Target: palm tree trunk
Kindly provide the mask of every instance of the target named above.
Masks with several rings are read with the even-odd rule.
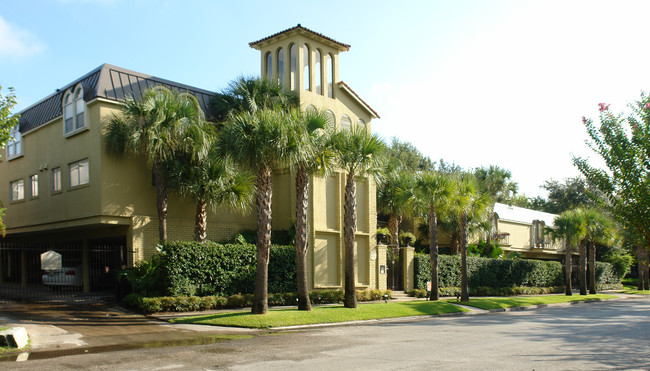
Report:
[[[354,247],[356,228],[356,184],[354,170],[347,175],[345,190],[344,225],[345,261],[345,285],[344,306],[348,308],[357,308],[356,287],[356,274],[354,260]]]
[[[309,294],[307,270],[308,230],[307,219],[309,177],[304,166],[298,169],[296,176],[296,208],[295,237],[296,259],[297,286],[298,294],[298,309],[308,311],[312,310]]]
[[[579,271],[580,291],[580,295],[587,295],[587,285],[586,281],[587,277],[586,274],[587,258],[586,254],[587,246],[586,247],[587,241],[582,239],[580,242],[579,251],[580,257],[579,255],[580,260]]]
[[[568,297],[572,295],[572,284],[571,280],[572,266],[571,247],[569,239],[565,237],[565,289],[565,293]]]
[[[254,296],[252,306],[252,314],[266,314],[268,311],[268,267],[271,239],[272,205],[272,172],[270,167],[266,166],[262,166],[258,172],[256,181],[257,189],[257,195],[256,199],[257,207],[257,255],[256,278]]]
[[[431,275],[431,290],[429,300],[439,300],[438,273],[438,261],[439,255],[438,246],[437,223],[437,215],[435,207],[432,203],[429,209],[429,231],[430,253]]]
[[[467,246],[468,242],[467,237],[467,213],[463,212],[461,216],[460,225],[460,239],[461,261],[461,301],[465,302],[469,301],[468,281],[467,262]]]
[[[391,247],[395,248],[399,247],[399,227],[400,221],[396,214],[390,214],[388,224],[389,231],[391,236]]]
[[[207,235],[207,215],[206,202],[203,200],[198,200],[197,202],[195,218],[195,232],[194,230],[195,241],[200,242],[205,242]]]
[[[650,275],[649,268],[650,254],[650,250],[643,248],[644,254],[644,260],[643,258],[644,264],[644,290],[649,290],[650,288]]]
[[[166,221],[167,215],[168,197],[168,193],[166,184],[163,172],[158,166],[154,166],[153,170],[154,176],[154,182],[156,190],[156,197],[157,211],[159,222],[159,240],[164,243],[167,239],[167,234]]]
[[[589,294],[597,294],[596,279],[595,269],[596,261],[596,246],[594,241],[592,240],[589,247]]]
[[[459,241],[459,237],[457,235],[453,235],[451,236],[450,247],[450,251],[451,255],[455,255],[459,254],[459,245],[460,245]]]

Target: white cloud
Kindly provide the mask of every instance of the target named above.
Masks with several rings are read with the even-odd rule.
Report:
[[[40,53],[44,48],[30,33],[8,23],[0,16],[0,57],[16,58],[17,59],[32,56]]]

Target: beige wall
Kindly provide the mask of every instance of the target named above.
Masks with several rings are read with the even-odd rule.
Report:
[[[531,247],[531,224],[499,220],[498,225],[498,233],[509,233],[507,240],[508,243],[501,246],[504,251],[515,251],[520,253],[527,258],[549,259],[560,260],[564,253],[564,246],[563,241],[554,241],[547,236],[546,240],[550,242],[545,248],[535,248]]]

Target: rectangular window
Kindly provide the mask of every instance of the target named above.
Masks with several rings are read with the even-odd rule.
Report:
[[[72,103],[65,105],[64,110],[64,117],[65,133],[69,133],[70,132],[74,129],[73,124],[73,113],[74,111]]]
[[[30,176],[30,197],[34,198],[38,197],[39,193],[38,186],[38,174],[35,174]]]
[[[11,182],[10,183],[10,188],[11,192],[10,197],[10,201],[15,201],[24,200],[24,181],[25,180],[22,179]]]
[[[76,113],[75,124],[75,129],[79,129],[83,127],[84,127],[84,107],[85,103],[83,99],[80,98],[75,101],[75,109]]]
[[[52,178],[51,176],[52,184],[52,190],[53,192],[57,192],[61,191],[61,169],[62,168],[59,167],[52,169]]]
[[[7,158],[10,159],[18,156],[22,154],[22,136],[19,130],[18,126],[13,127],[10,132],[10,137],[6,145],[7,154]]]
[[[88,159],[85,159],[69,164],[69,183],[70,187],[73,187],[89,183],[89,163]]]

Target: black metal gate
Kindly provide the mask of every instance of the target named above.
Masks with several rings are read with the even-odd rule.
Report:
[[[126,259],[126,238],[120,238],[43,243],[0,243],[0,300],[22,300],[35,301],[52,300],[72,302],[93,302],[114,297],[117,272],[125,266]],[[60,256],[60,266],[57,270],[50,267],[43,269],[42,256],[53,256]]]
[[[401,252],[402,248],[395,246],[389,246],[387,249],[387,267],[388,265],[387,283],[388,289],[395,291],[399,291],[403,290],[403,281]]]

